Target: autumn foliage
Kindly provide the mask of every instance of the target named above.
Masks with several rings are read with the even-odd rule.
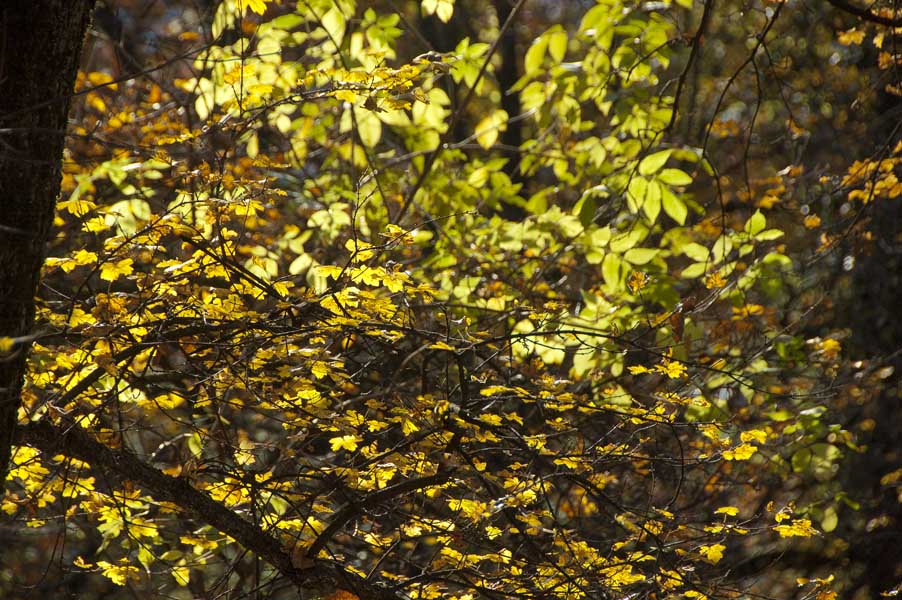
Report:
[[[772,209],[805,175],[800,166],[751,181],[743,193],[719,172],[707,140],[730,137],[728,120],[711,121],[702,145],[680,136],[679,107],[701,9],[688,2],[598,1],[567,25],[547,23],[525,43],[516,82],[502,81],[500,41],[526,9],[518,1],[504,18],[489,4],[479,8],[482,30],[455,39],[453,51],[431,51],[413,34],[413,14],[454,35],[455,1],[392,2],[223,0],[206,26],[174,33],[174,50],[137,77],[96,61],[79,74],[55,227],[47,258],[12,464],[1,511],[43,551],[15,558],[0,588],[13,596],[49,561],[51,578],[78,586],[87,597],[253,597],[350,599],[598,598],[835,597],[835,574],[812,568],[762,580],[781,555],[829,544],[853,497],[831,483],[844,459],[861,449],[855,434],[839,422],[824,383],[843,374],[843,335],[805,335],[812,308],[799,305],[799,246],[826,252],[840,237],[818,236],[821,218],[810,213],[788,242],[786,216]],[[897,153],[849,165],[834,181],[856,207],[900,196]],[[516,126],[521,142],[512,148],[504,134]]]

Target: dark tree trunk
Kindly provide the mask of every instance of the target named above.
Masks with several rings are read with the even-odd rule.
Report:
[[[508,114],[508,118],[514,118],[519,116],[521,112],[519,94],[509,91],[520,78],[521,74],[518,64],[518,51],[517,26],[515,22],[506,31],[501,41],[500,49],[502,64],[496,75],[502,95],[502,107]],[[502,143],[513,148],[518,148],[522,142],[522,121],[518,120],[513,123],[509,123],[507,129],[501,134]],[[509,17],[512,9],[507,0],[496,0],[495,5],[500,28]],[[512,157],[509,166],[512,178],[517,182],[519,161],[520,156],[518,151],[513,150],[507,153]]]
[[[518,49],[517,24],[513,23],[505,32],[500,45],[502,65],[496,74],[502,97],[502,108],[507,112],[509,120],[520,116],[521,110],[519,94],[510,91],[519,79],[521,75],[518,62]],[[522,142],[522,133],[523,121],[519,119],[507,124],[507,129],[501,134],[501,141],[507,148],[505,153],[509,159],[504,169],[513,183],[525,186],[526,182],[523,178],[519,168],[521,155],[519,149]],[[521,221],[528,215],[522,207],[504,203],[501,214],[508,220]],[[509,0],[496,0],[495,7],[500,28],[510,16],[512,9]],[[523,189],[521,193],[525,197],[529,196],[528,190]]]
[[[7,0],[0,4],[0,338],[19,338],[12,349],[0,355],[0,476],[7,471],[29,343],[27,338],[33,326],[35,294],[60,184],[61,163],[68,109],[82,45],[94,0]]]

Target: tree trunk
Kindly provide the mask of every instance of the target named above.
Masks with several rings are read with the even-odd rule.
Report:
[[[0,477],[7,473],[15,423],[19,406],[30,333],[34,319],[34,298],[60,185],[61,164],[69,104],[82,46],[94,0],[6,0],[0,8],[0,338],[18,338],[14,346],[7,350],[10,341],[5,339],[0,357]]]

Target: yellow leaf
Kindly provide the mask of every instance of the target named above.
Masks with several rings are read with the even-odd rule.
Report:
[[[130,258],[126,258],[115,262],[106,262],[101,268],[100,278],[104,280],[112,282],[124,275],[130,275],[133,271],[132,265],[134,261]]]
[[[722,288],[726,285],[726,281],[719,272],[715,272],[708,275],[705,280],[705,285],[707,289],[718,289]]]
[[[96,206],[93,202],[75,199],[76,200],[70,200],[62,201],[57,204],[57,209],[60,211],[65,211],[76,216],[83,216],[92,210],[96,208]]]
[[[486,526],[485,530],[486,532],[486,536],[491,540],[492,540],[498,537],[503,533],[501,529],[493,526]]]
[[[810,519],[795,519],[788,524],[775,526],[774,530],[778,532],[781,537],[810,537],[817,534],[818,532],[812,525]]]
[[[185,398],[177,393],[172,392],[153,398],[153,403],[161,409],[164,410],[170,410],[178,407],[185,403]]]
[[[860,45],[864,39],[865,32],[854,28],[840,33],[837,37],[838,42],[843,45]]]
[[[506,130],[507,126],[508,115],[506,111],[502,110],[497,110],[483,119],[476,125],[475,132],[477,141],[483,148],[487,149],[494,145],[498,138],[500,132]]]
[[[345,244],[345,248],[352,253],[352,260],[355,262],[363,262],[368,260],[374,256],[373,245],[361,240],[348,239]]]
[[[405,245],[409,245],[414,244],[415,240],[411,232],[407,231],[396,225],[392,224],[388,224],[386,227],[384,232],[380,234],[394,242],[399,242]]]
[[[88,232],[94,233],[104,231],[109,228],[104,217],[100,216],[96,216],[86,221],[82,225],[82,230]]]
[[[97,254],[83,249],[80,249],[74,253],[72,257],[78,265],[85,265],[94,264],[97,260]]]
[[[704,556],[706,561],[712,564],[717,564],[722,559],[725,546],[721,544],[716,544],[708,546],[701,546],[698,551]]]
[[[342,274],[344,270],[342,267],[330,265],[319,265],[314,267],[314,271],[319,275],[325,278],[331,277],[336,279]]]
[[[731,461],[735,460],[740,461],[747,460],[757,452],[757,447],[747,444],[742,444],[731,450],[727,450],[723,452],[724,459]]]
[[[354,103],[357,98],[357,94],[350,90],[345,89],[335,90],[332,95],[336,98],[344,102]]]
[[[140,571],[137,567],[129,565],[124,562],[118,565],[115,565],[105,561],[98,561],[97,566],[101,568],[102,574],[112,581],[115,585],[124,586],[130,580],[136,579]]]
[[[765,442],[767,438],[766,432],[759,430],[751,430],[740,433],[740,438],[743,443],[753,441],[760,444]]]
[[[438,341],[430,345],[429,348],[433,349],[444,350],[453,352],[455,349],[454,347],[442,341]]]
[[[190,569],[186,566],[183,565],[184,561],[180,561],[180,566],[174,567],[171,571],[172,575],[176,581],[180,586],[187,586],[190,580]]]
[[[656,365],[655,369],[664,374],[669,378],[674,379],[678,379],[684,376],[687,370],[685,365],[679,362],[676,362],[664,359],[663,364],[659,365]]]
[[[461,499],[451,499],[447,501],[449,508],[453,511],[459,512],[474,522],[476,522],[491,515],[488,504],[477,500]]]
[[[646,273],[635,270],[631,272],[628,282],[628,286],[631,292],[635,294],[645,287],[650,279],[650,278]]]
[[[243,11],[244,7],[246,7],[255,13],[259,15],[263,15],[265,13],[268,0],[239,0],[238,4],[239,6],[239,10]]]
[[[834,339],[828,338],[817,343],[816,346],[818,353],[828,360],[832,360],[838,357],[841,350],[841,343]]]
[[[332,438],[329,440],[333,451],[338,451],[342,449],[352,452],[357,449],[358,445],[362,440],[359,436],[353,435],[346,435]]]
[[[311,368],[311,372],[316,379],[321,379],[329,374],[329,369],[327,364],[323,361],[315,361]]]
[[[732,506],[724,506],[719,508],[715,512],[715,514],[725,514],[729,516],[736,516],[740,510],[736,507]]]
[[[821,225],[821,220],[819,216],[815,215],[806,216],[803,222],[804,226],[808,229],[815,229]]]
[[[0,352],[4,353],[8,352],[12,349],[15,344],[15,339],[11,337],[0,337]]]

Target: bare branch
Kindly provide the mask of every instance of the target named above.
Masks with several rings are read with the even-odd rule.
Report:
[[[856,16],[870,22],[891,27],[897,27],[902,26],[902,17],[892,18],[876,14],[867,9],[861,8],[853,5],[845,0],[827,0],[831,5],[843,11]]]

